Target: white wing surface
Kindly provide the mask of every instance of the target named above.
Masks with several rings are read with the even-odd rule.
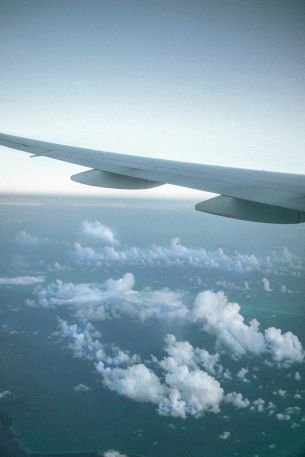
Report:
[[[95,150],[57,144],[8,135],[0,133],[0,145],[28,152],[38,156],[43,156],[87,167],[92,169],[70,177],[75,181],[85,184],[103,187],[108,187],[124,189],[140,189],[153,187],[164,184],[171,184],[215,193],[219,196],[195,205],[197,210],[233,218],[262,222],[279,223],[296,223],[305,222],[305,175],[273,172],[206,165],[143,157]]]

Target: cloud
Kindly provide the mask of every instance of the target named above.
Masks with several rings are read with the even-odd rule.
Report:
[[[266,403],[264,399],[260,398],[254,400],[250,409],[252,410],[256,410],[257,412],[262,413],[265,409],[265,405]]]
[[[245,368],[241,368],[238,372],[236,376],[241,380],[245,382],[249,382],[249,381],[246,377],[247,373],[248,375],[249,370]]]
[[[86,283],[76,284],[63,282],[58,280],[46,287],[38,287],[34,292],[36,303],[40,306],[47,308],[61,306],[68,306],[73,308],[77,316],[85,320],[103,320],[111,318],[115,318],[123,315],[142,320],[155,317],[163,319],[176,318],[182,318],[186,316],[189,311],[183,302],[181,293],[173,292],[166,288],[152,291],[149,288],[138,291],[134,289],[135,281],[134,276],[130,273],[126,273],[124,276],[116,280],[111,278],[101,285]]]
[[[225,378],[225,371],[220,363],[218,354],[211,354],[203,348],[193,347],[189,341],[177,341],[174,335],[168,334],[165,339],[165,356],[161,359],[152,356],[151,362],[144,363],[137,354],[131,354],[113,345],[102,343],[101,336],[90,323],[82,324],[69,324],[65,321],[59,319],[60,335],[68,340],[68,345],[73,352],[75,357],[81,357],[92,361],[101,377],[104,385],[111,390],[134,401],[147,402],[156,406],[157,412],[161,415],[182,418],[189,416],[200,417],[207,412],[218,413],[223,402],[230,404],[238,409],[248,407],[251,403],[239,393],[232,392],[225,395],[223,388],[215,376]]]
[[[165,369],[174,361],[180,365],[185,365],[190,369],[200,367],[205,369],[209,373],[213,375],[222,375],[224,370],[222,365],[220,363],[220,358],[219,354],[210,354],[207,350],[192,346],[188,341],[177,341],[174,335],[168,334],[165,339],[166,344],[165,351],[169,356],[159,363]]]
[[[52,264],[48,265],[48,271],[55,271],[59,272],[64,271],[71,271],[72,269],[72,268],[66,265],[62,264],[57,261],[55,261],[54,264]]]
[[[12,393],[8,390],[7,390],[0,392],[0,400],[10,395]]]
[[[263,286],[264,291],[268,292],[272,292],[273,290],[270,285],[270,283],[268,279],[267,278],[263,278],[262,280]]]
[[[68,322],[62,319],[58,319],[59,329],[59,335],[63,338],[67,339],[69,348],[71,349],[75,357],[101,362],[113,366],[133,364],[142,361],[138,355],[131,355],[127,352],[122,350],[113,344],[109,345],[105,344],[100,341],[101,335],[91,323],[72,324],[68,324]]]
[[[192,308],[184,304],[185,298],[180,292],[174,292],[166,288],[157,290],[147,288],[140,290],[135,290],[135,279],[132,273],[127,273],[118,279],[110,278],[101,285],[93,283],[65,283],[58,280],[46,287],[38,286],[33,290],[37,305],[47,308],[66,306],[71,309],[76,317],[84,321],[112,319],[125,316],[143,321],[150,318],[165,319],[180,319],[199,324],[203,330],[216,337],[217,345],[227,350],[233,358],[238,359],[247,355],[270,355],[277,367],[288,367],[294,363],[302,363],[304,359],[304,351],[302,345],[297,336],[290,332],[282,333],[281,329],[270,327],[264,331],[260,331],[260,324],[255,318],[246,323],[238,303],[230,303],[223,291],[215,292],[207,290],[198,294],[195,299]],[[201,349],[200,356],[206,364],[205,369],[209,366],[215,365],[215,360]],[[28,301],[28,305],[34,305],[34,301]],[[231,377],[228,371],[226,377]],[[240,372],[240,377],[246,373]],[[177,350],[172,347],[172,351]]]
[[[273,395],[277,395],[283,398],[286,398],[287,392],[287,391],[282,389],[278,389],[278,391],[273,391],[273,393],[272,391]]]
[[[265,330],[265,339],[269,350],[272,354],[275,361],[286,366],[288,366],[294,363],[302,363],[304,360],[304,351],[301,343],[296,335],[289,331],[285,333],[282,333],[281,329],[277,329],[272,327]]]
[[[17,233],[15,237],[17,241],[23,244],[32,246],[40,244],[41,242],[45,242],[49,240],[46,238],[42,239],[35,235],[33,235],[29,233],[25,230],[21,230],[21,231]]]
[[[139,264],[148,265],[175,266],[191,265],[195,267],[211,269],[223,269],[233,271],[246,272],[260,270],[266,266],[266,261],[260,261],[253,255],[243,254],[235,252],[233,255],[227,255],[221,247],[215,251],[208,251],[203,248],[189,248],[181,244],[180,238],[172,238],[170,242],[169,246],[163,246],[153,245],[149,248],[143,248],[133,247],[119,250],[114,248],[112,243],[108,246],[97,249],[83,246],[77,241],[74,245],[74,251],[77,261],[82,264],[100,266],[105,263],[117,262],[121,264],[135,265]]]
[[[295,372],[294,375],[294,379],[297,381],[301,381],[302,377],[299,372]]]
[[[131,247],[120,249],[113,247],[119,244],[110,228],[97,221],[84,221],[82,224],[82,232],[92,238],[99,239],[105,246],[97,248],[83,246],[77,242],[74,245],[74,252],[76,260],[79,264],[99,266],[115,262],[120,264],[129,265],[145,265],[178,266],[190,265],[194,267],[212,269],[218,269],[230,271],[245,272],[259,271],[269,274],[271,273],[280,275],[284,272],[288,270],[294,274],[300,275],[305,268],[303,258],[291,253],[286,246],[279,252],[274,252],[264,257],[258,257],[254,254],[236,252],[226,253],[221,247],[213,251],[209,251],[203,248],[198,248],[188,247],[182,244],[179,237],[172,238],[167,246],[153,245],[147,248]]]
[[[279,413],[277,415],[276,413],[276,418],[280,421],[289,421],[291,418],[291,416],[287,414]]]
[[[126,454],[122,454],[118,451],[114,450],[108,450],[103,453],[103,457],[127,457],[127,455]]]
[[[227,440],[231,435],[232,434],[228,431],[224,431],[223,433],[219,435],[219,438],[223,440]]]
[[[0,285],[33,285],[43,283],[45,279],[41,276],[36,277],[30,276],[21,276],[17,277],[10,277],[12,278],[6,277],[0,277]]]
[[[113,233],[110,228],[104,225],[97,221],[83,221],[81,226],[82,228],[82,232],[88,236],[95,238],[104,243],[110,245],[118,244],[118,242],[115,238]]]
[[[197,295],[192,312],[193,321],[202,324],[205,331],[214,334],[217,338],[219,343],[232,350],[235,357],[239,357],[248,353],[253,353],[257,355],[265,351],[265,343],[263,334],[259,330],[259,322],[254,318],[248,325],[244,322],[244,318],[240,313],[240,306],[236,303],[230,303],[223,292],[204,291]]]
[[[270,354],[279,367],[287,367],[294,363],[302,363],[304,360],[304,351],[302,345],[297,336],[290,332],[282,333],[281,329],[277,329],[273,327],[268,328],[263,332],[259,331],[260,324],[256,319],[252,319],[247,325],[240,311],[240,306],[236,303],[230,303],[223,292],[204,291],[198,294],[195,300],[194,306],[190,313],[192,320],[202,325],[204,330],[211,334],[215,335],[219,344],[228,349],[229,353],[235,358],[239,358],[247,354],[261,355],[264,354]]]
[[[81,384],[75,385],[73,390],[76,392],[87,392],[93,390],[90,387],[84,384],[80,383]]]
[[[229,392],[231,393],[226,394],[225,399],[224,399],[226,403],[231,404],[237,408],[240,409],[246,408],[250,405],[250,401],[246,398],[243,397],[241,393],[233,392]]]
[[[98,362],[96,367],[98,372],[102,375],[104,385],[120,394],[137,401],[144,402],[158,403],[163,394],[163,389],[159,379],[153,372],[142,363],[130,366],[126,368],[117,368],[105,367],[102,362]]]
[[[99,332],[95,330],[94,326],[90,323],[86,323],[80,328],[77,324],[73,324],[69,325],[66,321],[60,319],[58,320],[60,331],[60,335],[65,338],[69,341],[69,347],[73,352],[75,357],[80,358],[85,358],[91,360],[95,360],[96,356],[96,352],[103,349],[102,345],[97,338],[101,336]]]
[[[198,418],[206,412],[218,413],[224,397],[224,392],[219,382],[212,376],[200,368],[199,364],[209,367],[211,371],[215,371],[218,364],[217,357],[213,358],[206,353],[193,347],[187,342],[177,342],[173,335],[167,335],[166,344],[165,352],[169,355],[160,360],[153,358],[156,371],[144,364],[138,355],[132,355],[112,345],[103,344],[100,340],[100,335],[90,323],[80,326],[76,324],[69,324],[65,321],[59,319],[60,335],[68,339],[68,344],[75,356],[85,358],[94,362],[97,370],[102,377],[103,384],[110,389],[132,400],[142,402],[148,402],[156,405],[158,414],[184,418],[190,415]]]

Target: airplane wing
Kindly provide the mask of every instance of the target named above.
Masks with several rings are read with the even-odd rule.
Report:
[[[74,175],[70,178],[77,182],[93,186],[126,189],[139,189],[150,188],[165,184],[171,184],[219,194],[217,197],[198,203],[195,208],[200,211],[232,218],[261,222],[278,223],[298,223],[305,222],[305,175],[274,172],[197,164],[108,152],[63,145],[8,135],[0,133],[0,145],[28,152],[36,156],[43,156],[87,167],[91,169]]]

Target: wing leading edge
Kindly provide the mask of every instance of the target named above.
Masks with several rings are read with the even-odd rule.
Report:
[[[211,192],[221,196],[200,203],[195,206],[197,210],[233,218],[262,222],[283,223],[296,223],[305,222],[305,175],[272,172],[216,166],[142,157],[62,145],[3,134],[0,134],[0,145],[28,152],[36,156],[43,156],[91,168],[91,170],[72,176],[72,180],[89,185],[126,189],[141,189],[155,187],[166,183]]]

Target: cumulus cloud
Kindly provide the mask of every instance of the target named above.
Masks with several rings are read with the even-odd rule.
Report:
[[[239,357],[248,353],[252,353],[257,355],[265,351],[265,343],[263,334],[259,330],[259,322],[255,319],[251,320],[248,326],[245,322],[244,318],[240,313],[240,306],[236,303],[230,303],[223,292],[204,291],[197,295],[192,312],[193,321],[197,322],[203,325],[204,330],[215,335],[220,343],[232,351],[234,356]]]
[[[291,416],[287,414],[279,413],[274,416],[280,421],[289,421],[291,418]]]
[[[272,354],[274,360],[280,364],[282,364],[285,366],[289,366],[293,363],[302,363],[304,360],[304,351],[301,343],[296,335],[289,331],[285,333],[282,333],[281,329],[277,329],[273,327],[271,327],[265,330],[265,339],[269,350]]]
[[[73,351],[75,357],[80,358],[85,358],[91,360],[95,360],[97,351],[103,351],[103,347],[98,338],[101,336],[99,332],[95,330],[94,326],[88,322],[80,327],[76,324],[68,324],[65,320],[59,319],[58,322],[59,323],[60,335],[68,340],[69,344],[69,348]]]
[[[264,412],[266,403],[265,399],[259,398],[255,400],[254,400],[250,409],[253,410],[255,410],[260,413]]]
[[[249,370],[245,368],[241,368],[238,372],[236,376],[241,380],[245,382],[249,382],[249,381],[246,377],[247,373],[248,375]]]
[[[295,372],[294,375],[294,379],[297,381],[301,381],[302,377],[299,372]]]
[[[110,245],[118,244],[118,242],[115,238],[113,233],[111,229],[97,221],[83,221],[82,224],[82,232],[88,236],[95,238],[104,243]]]
[[[72,350],[75,357],[95,361],[100,361],[112,366],[125,365],[137,363],[141,361],[140,357],[136,354],[132,355],[113,344],[105,344],[101,342],[101,335],[91,323],[71,324],[62,319],[58,319],[59,329],[59,335],[67,340],[69,348]]]
[[[238,409],[241,409],[246,408],[250,405],[250,401],[246,398],[243,397],[241,393],[233,392],[229,392],[231,393],[226,394],[225,398],[225,402],[234,406]]]
[[[266,267],[264,260],[260,261],[253,255],[243,254],[236,252],[230,255],[228,255],[220,248],[215,251],[208,251],[203,248],[190,248],[185,246],[181,243],[179,238],[174,238],[170,240],[169,246],[163,246],[153,245],[149,248],[144,248],[132,247],[124,249],[117,249],[113,247],[113,243],[108,243],[109,245],[97,249],[90,247],[82,246],[78,241],[74,245],[74,251],[77,261],[82,264],[100,266],[106,263],[116,262],[122,264],[135,265],[139,264],[148,265],[177,266],[190,265],[196,267],[211,269],[223,269],[233,271],[246,272],[260,270]]]
[[[264,257],[258,257],[254,254],[236,252],[226,253],[221,247],[213,251],[209,251],[203,248],[198,248],[188,247],[182,244],[179,237],[172,238],[167,246],[153,245],[147,248],[129,247],[121,249],[113,246],[119,244],[115,238],[111,229],[97,221],[84,221],[82,224],[82,232],[91,237],[96,238],[103,242],[104,247],[96,248],[84,246],[77,242],[74,246],[74,252],[78,263],[85,265],[92,265],[99,266],[114,262],[122,264],[133,265],[139,264],[148,265],[177,266],[190,265],[194,267],[242,272],[260,271],[269,274],[272,272],[278,275],[289,269],[294,274],[300,275],[305,268],[304,262],[302,258],[291,253],[286,246],[281,252],[273,252],[269,255]]]
[[[270,354],[275,362],[280,366],[287,367],[294,363],[302,363],[304,360],[304,351],[302,345],[297,336],[290,332],[282,333],[281,329],[277,329],[273,327],[268,328],[263,332],[259,331],[260,323],[254,318],[247,324],[240,312],[240,306],[236,303],[230,303],[223,292],[204,291],[197,295],[191,314],[193,321],[201,324],[204,330],[216,336],[218,344],[228,349],[231,355],[237,358],[247,354],[261,355],[264,354]]]
[[[0,400],[10,395],[12,393],[8,390],[7,390],[0,392]]]
[[[76,392],[87,392],[93,390],[90,387],[84,384],[80,383],[81,384],[75,385],[73,390]]]
[[[268,292],[272,292],[273,290],[270,285],[270,281],[266,278],[264,278],[262,279],[263,287],[264,291]]]
[[[121,395],[136,401],[149,402],[155,405],[159,414],[183,418],[191,415],[197,418],[207,412],[219,413],[220,405],[224,397],[224,392],[219,382],[211,375],[200,368],[206,367],[212,372],[221,370],[217,355],[213,357],[206,351],[191,346],[189,342],[177,342],[173,335],[167,335],[165,351],[168,355],[160,361],[153,357],[154,370],[143,363],[138,355],[132,355],[116,347],[103,344],[100,340],[100,335],[90,323],[80,326],[76,324],[69,325],[66,321],[59,320],[60,333],[63,337],[68,338],[68,344],[75,356],[85,358],[94,362],[105,386]]]
[[[164,370],[165,378],[165,386],[167,393],[159,404],[159,413],[165,415],[170,415],[178,417],[185,417],[190,414],[196,417],[201,416],[204,412],[209,411],[216,413],[219,412],[220,403],[223,401],[224,392],[219,382],[210,374],[202,370],[203,368],[211,373],[215,374],[216,371],[221,372],[222,368],[219,363],[218,356],[213,356],[203,349],[195,348],[187,341],[181,342],[177,342],[173,335],[168,335],[165,340],[167,344],[165,350],[168,355],[159,362],[159,366]]]
[[[182,318],[186,316],[189,311],[183,302],[181,293],[173,292],[166,288],[158,290],[144,289],[139,291],[134,289],[135,281],[134,276],[130,273],[126,273],[122,278],[116,279],[108,279],[104,284],[100,285],[89,283],[73,284],[75,283],[65,283],[58,280],[46,287],[35,288],[34,294],[38,305],[47,308],[65,305],[73,308],[77,316],[85,320],[103,320],[111,318],[115,318],[123,315],[142,320],[154,317],[159,318]]]
[[[223,433],[219,435],[219,438],[223,440],[227,440],[231,435],[232,434],[228,431],[224,431]]]
[[[37,286],[34,292],[36,301],[27,301],[31,305],[35,304],[47,308],[61,306],[69,306],[76,316],[84,321],[101,320],[126,316],[143,321],[150,318],[167,319],[182,319],[199,324],[203,330],[215,336],[217,345],[227,350],[232,357],[237,359],[247,355],[270,355],[274,363],[281,367],[287,367],[294,363],[302,363],[304,359],[304,351],[301,343],[296,335],[289,331],[284,333],[279,329],[272,327],[268,328],[264,331],[260,331],[260,323],[254,318],[248,324],[242,315],[239,304],[230,302],[223,292],[204,291],[197,295],[191,308],[184,303],[185,298],[181,293],[172,291],[166,288],[158,290],[147,289],[135,290],[135,279],[132,273],[127,273],[119,279],[109,279],[101,285],[90,283],[65,283],[59,280],[45,287]],[[214,363],[206,353],[201,350],[202,361],[205,357],[206,368]],[[241,371],[238,376],[243,378],[246,372]],[[226,373],[229,378],[231,373]]]
[[[104,384],[112,390],[114,390],[120,394],[137,401],[150,402],[158,406],[157,411],[161,415],[184,418],[188,415],[198,417],[202,416],[205,412],[219,412],[219,407],[223,397],[223,390],[218,381],[207,373],[197,368],[191,369],[186,365],[181,364],[173,359],[167,361],[163,360],[160,365],[163,369],[163,381],[150,369],[142,363],[124,368],[116,368],[106,367],[100,361],[97,365],[98,372],[102,375]]]
[[[130,366],[126,368],[119,368],[105,367],[103,362],[98,362],[96,369],[102,376],[104,385],[120,394],[137,401],[144,402],[158,403],[163,393],[163,389],[160,381],[156,374],[154,373],[142,363]]]
[[[68,344],[75,356],[85,358],[94,362],[96,369],[101,376],[103,384],[108,388],[134,401],[154,403],[159,414],[174,417],[184,418],[188,416],[199,417],[208,412],[219,413],[222,401],[239,409],[248,407],[250,403],[248,399],[243,397],[241,393],[233,392],[226,394],[216,377],[225,377],[224,369],[220,363],[218,354],[211,354],[203,348],[196,348],[187,341],[177,341],[174,335],[168,334],[165,339],[165,356],[160,360],[153,356],[149,367],[142,361],[138,355],[129,353],[113,345],[108,345],[101,342],[101,336],[91,324],[69,324],[65,321],[59,320],[60,332],[62,336],[68,339]]]
[[[103,453],[103,457],[127,457],[127,455],[126,454],[122,454],[118,451],[114,450],[108,450]]]
[[[20,276],[18,277],[0,277],[0,285],[33,285],[41,283],[43,283],[45,279],[44,278],[43,276]]]

